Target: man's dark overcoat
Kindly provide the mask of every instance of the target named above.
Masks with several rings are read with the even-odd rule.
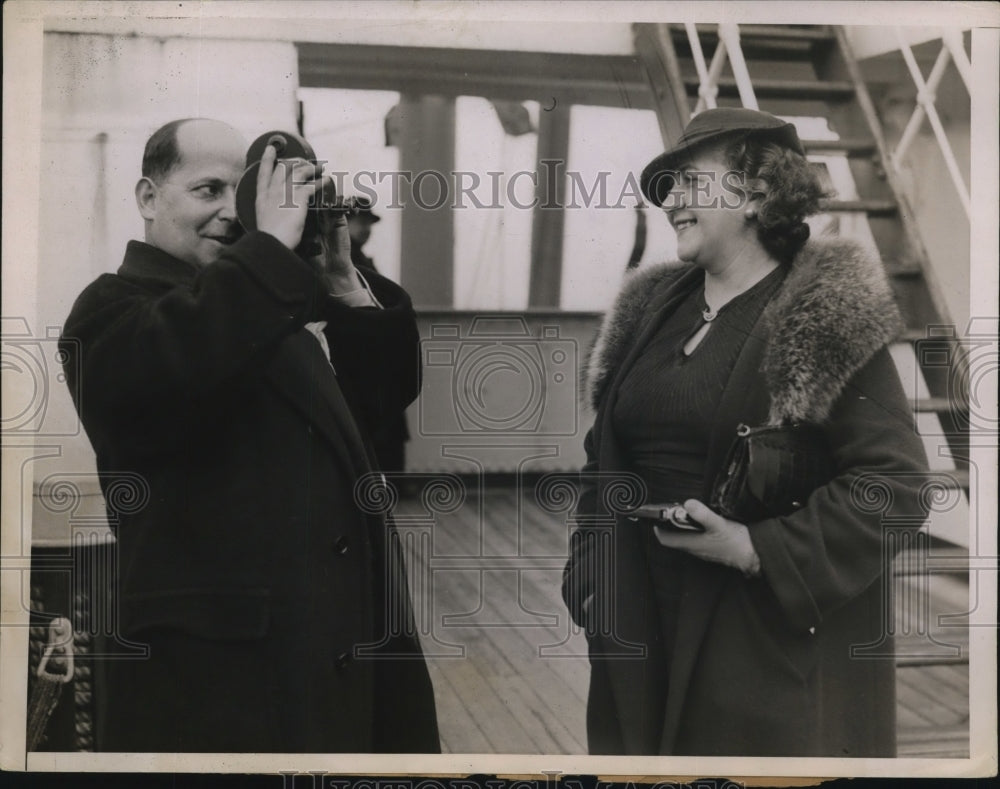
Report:
[[[411,302],[398,286],[372,273],[367,278],[384,309],[352,308],[333,301],[312,269],[267,233],[251,233],[226,250],[219,261],[200,270],[142,242],[131,242],[118,273],[101,276],[80,295],[63,329],[68,383],[96,454],[109,509],[117,522],[119,625],[123,637],[150,646],[149,659],[108,661],[106,683],[98,695],[98,748],[122,751],[314,752],[435,752],[439,747],[432,689],[415,630],[395,532],[373,504],[356,504],[354,486],[374,469],[367,433],[383,413],[398,413],[420,390],[418,337]],[[130,498],[111,488],[117,472],[137,473],[144,481]],[[306,324],[323,320],[332,363]]]
[[[895,745],[895,688],[889,624],[891,605],[883,573],[897,543],[889,532],[920,526],[927,512],[919,497],[927,461],[887,346],[898,324],[898,313],[878,261],[845,240],[815,240],[798,253],[778,293],[750,333],[723,394],[709,442],[704,502],[740,422],[749,425],[800,421],[821,423],[829,438],[838,474],[793,514],[748,524],[763,573],[747,579],[738,570],[692,558],[684,562],[681,602],[671,662],[665,652],[640,527],[619,514],[625,507],[629,455],[616,439],[611,416],[619,388],[636,356],[679,302],[703,281],[703,271],[690,267],[657,267],[631,276],[603,325],[590,360],[587,385],[597,417],[586,443],[588,452],[577,513],[582,525],[571,537],[571,554],[563,578],[563,595],[576,622],[587,629],[592,668],[588,710],[588,739],[591,752],[758,756],[893,756]],[[654,702],[668,682],[666,708]],[[610,514],[607,527],[594,518]]]

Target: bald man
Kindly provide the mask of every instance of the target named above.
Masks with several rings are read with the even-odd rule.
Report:
[[[235,190],[248,144],[233,128],[214,120],[173,121],[151,135],[134,195],[145,226],[145,242],[131,241],[118,273],[102,275],[80,295],[64,327],[67,381],[106,482],[125,471],[142,476],[149,500],[138,512],[117,514],[119,636],[149,646],[146,659],[110,661],[97,667],[97,747],[103,751],[322,752],[437,752],[439,748],[433,693],[418,641],[393,526],[356,506],[353,486],[377,468],[369,437],[372,426],[414,400],[419,388],[418,336],[410,300],[398,286],[368,271],[362,279],[351,263],[346,223],[321,216],[320,257],[306,260],[298,255],[309,197],[324,183],[319,165],[276,163],[274,148],[266,149],[257,181],[256,232],[243,234],[235,213]]]

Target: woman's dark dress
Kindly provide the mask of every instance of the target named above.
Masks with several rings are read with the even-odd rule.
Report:
[[[704,325],[703,312],[706,308],[703,287],[691,292],[654,335],[622,383],[613,414],[615,431],[621,438],[633,470],[647,483],[649,503],[681,502],[702,496],[709,438],[721,397],[737,358],[750,331],[784,278],[785,270],[780,267],[720,308],[708,331],[689,356],[684,353],[684,344]],[[680,599],[684,592],[681,582],[683,564],[699,560],[682,551],[661,546],[651,527],[638,525],[644,532],[644,551],[659,614],[660,632],[668,658],[647,703],[664,710],[669,689],[667,684]]]

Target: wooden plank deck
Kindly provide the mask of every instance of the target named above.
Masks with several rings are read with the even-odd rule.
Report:
[[[589,668],[583,636],[572,627],[558,592],[569,528],[564,516],[544,511],[534,500],[532,484],[522,494],[512,485],[489,484],[480,492],[472,482],[460,507],[429,521],[417,517],[427,514],[418,495],[404,495],[395,510],[403,532],[423,533],[423,541],[410,539],[407,560],[421,635],[434,685],[443,750],[452,753],[586,753],[585,708]],[[899,756],[967,758],[969,747],[968,629],[938,616],[966,612],[968,605],[968,579],[954,573],[895,578],[897,654],[906,655],[897,672]]]

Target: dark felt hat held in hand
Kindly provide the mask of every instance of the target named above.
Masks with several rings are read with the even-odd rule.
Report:
[[[644,168],[640,181],[642,192],[654,205],[661,207],[673,185],[676,169],[692,151],[731,136],[742,136],[764,138],[804,155],[804,150],[793,124],[784,121],[768,113],[744,108],[718,108],[704,111],[692,118],[675,146],[657,157]]]

